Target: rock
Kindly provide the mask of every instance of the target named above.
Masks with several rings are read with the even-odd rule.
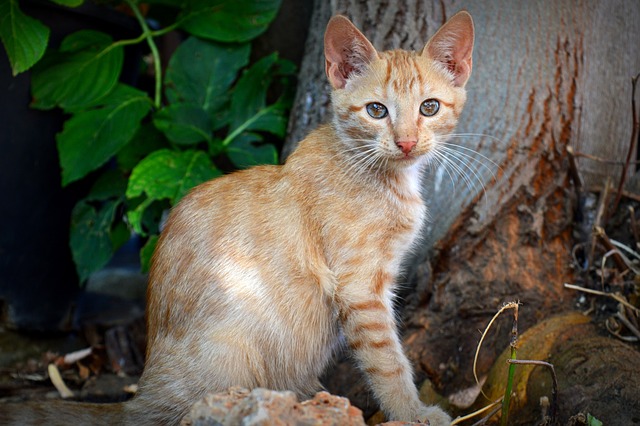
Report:
[[[208,426],[235,425],[240,424],[248,426],[279,425],[354,425],[365,425],[362,413],[358,408],[351,406],[348,399],[332,395],[326,392],[318,392],[313,399],[299,403],[295,394],[289,391],[273,391],[259,388],[251,391],[239,388],[233,388],[226,392],[207,395],[204,399],[194,404],[190,412],[182,421],[182,426]]]

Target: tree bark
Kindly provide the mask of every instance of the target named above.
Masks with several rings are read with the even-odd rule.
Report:
[[[429,377],[446,393],[472,385],[471,365],[479,333],[504,301],[519,300],[523,303],[520,323],[523,330],[548,314],[567,306],[573,294],[563,290],[563,283],[573,280],[571,262],[573,201],[567,170],[566,148],[619,161],[626,157],[632,125],[630,106],[631,77],[640,72],[640,56],[636,53],[640,34],[640,2],[616,1],[536,1],[487,0],[471,2],[402,0],[398,1],[316,0],[284,156],[309,132],[328,117],[329,87],[325,79],[322,41],[324,28],[331,15],[339,13],[349,16],[378,49],[399,48],[418,50],[447,18],[464,7],[473,15],[476,28],[473,74],[467,86],[468,100],[457,130],[461,134],[474,135],[451,140],[461,146],[461,152],[477,151],[464,165],[470,183],[459,177],[455,185],[442,168],[431,171],[424,181],[424,194],[430,213],[421,248],[408,262],[407,279],[413,290],[405,296],[406,306],[403,317],[406,328],[404,340],[420,378]],[[486,342],[479,363],[479,372],[485,372],[508,343],[509,328],[506,324]],[[617,180],[622,169],[584,159],[579,164],[588,185],[600,184],[607,174]]]

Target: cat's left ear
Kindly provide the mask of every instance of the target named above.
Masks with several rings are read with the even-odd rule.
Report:
[[[434,60],[443,64],[447,70],[452,73],[454,85],[460,87],[464,87],[471,74],[472,66],[472,54],[474,42],[474,25],[471,15],[466,11],[462,10],[450,18],[430,39],[422,51],[422,55],[427,55]]]
[[[345,87],[347,80],[355,74],[360,72],[374,59],[378,57],[377,51],[369,41],[353,24],[349,19],[340,15],[336,15],[330,20],[327,26],[324,39],[324,48],[326,63],[326,73],[330,83],[334,89],[341,89]]]

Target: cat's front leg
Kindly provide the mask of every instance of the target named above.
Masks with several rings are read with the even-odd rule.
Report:
[[[366,375],[371,389],[387,417],[394,420],[413,421],[424,421],[428,419],[432,426],[441,426],[450,424],[451,418],[438,407],[427,407],[419,399],[417,390],[413,382],[412,368],[404,353],[398,336],[390,298],[374,294],[351,293],[351,297],[345,292],[340,308],[343,331],[359,365]]]

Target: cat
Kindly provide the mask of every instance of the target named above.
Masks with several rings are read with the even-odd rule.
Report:
[[[421,176],[430,159],[456,125],[466,99],[465,85],[471,73],[474,32],[472,17],[463,10],[447,21],[419,52],[396,50],[378,52],[362,33],[344,16],[332,17],[325,33],[326,74],[332,87],[333,120],[309,134],[282,166],[259,166],[198,185],[172,209],[153,256],[147,296],[148,345],[146,363],[136,397],[127,403],[106,405],[64,404],[64,415],[73,415],[78,423],[93,416],[92,424],[177,424],[193,403],[209,392],[219,392],[233,386],[294,391],[301,398],[309,397],[322,388],[318,378],[332,360],[333,350],[341,332],[387,418],[406,421],[429,421],[432,426],[449,425],[451,418],[437,406],[425,406],[419,399],[410,363],[403,352],[393,311],[394,289],[403,258],[417,241],[427,212],[421,194]],[[44,414],[37,410],[14,419],[37,422]]]

